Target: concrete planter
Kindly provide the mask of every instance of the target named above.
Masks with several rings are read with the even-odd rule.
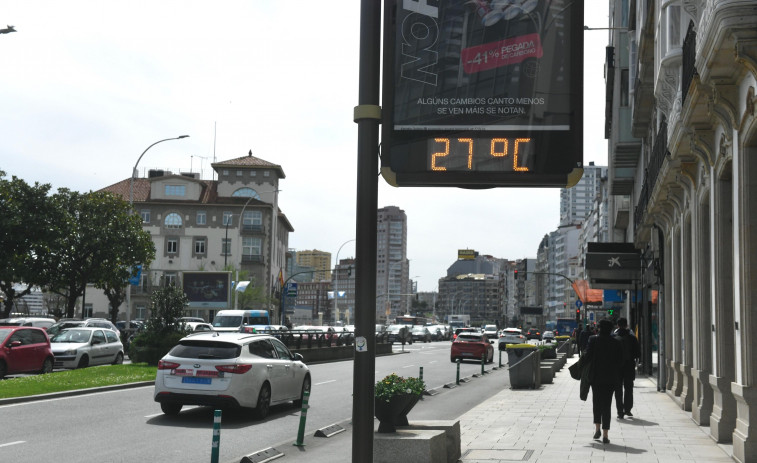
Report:
[[[526,347],[508,348],[508,366],[511,388],[537,388],[541,385],[540,355],[536,345],[532,347]]]

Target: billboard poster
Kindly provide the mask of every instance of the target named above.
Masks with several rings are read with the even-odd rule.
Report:
[[[184,272],[182,278],[183,289],[189,300],[189,307],[196,308],[229,308],[231,281],[231,272]]]
[[[385,19],[385,40],[382,135],[382,165],[398,178],[391,178],[400,186],[404,184],[442,184],[461,180],[474,185],[480,181],[487,186],[507,186],[511,183],[539,186],[554,181],[565,183],[566,174],[582,166],[583,2],[569,0],[389,0]],[[544,175],[557,177],[545,180]]]

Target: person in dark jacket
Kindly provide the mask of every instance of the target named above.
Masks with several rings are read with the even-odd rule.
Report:
[[[633,388],[635,377],[636,364],[641,355],[639,342],[635,336],[628,328],[628,324],[626,318],[620,318],[617,323],[618,328],[613,335],[621,342],[623,354],[623,359],[620,382],[615,392],[615,397],[617,413],[618,418],[622,419],[625,416],[633,416],[631,411],[633,406]]]
[[[588,341],[589,337],[593,334],[588,323],[585,325],[585,329],[580,332],[578,342],[579,356],[585,355],[586,347],[587,349]]]
[[[608,435],[610,424],[613,394],[620,379],[620,371],[623,360],[622,347],[620,341],[612,336],[613,322],[604,319],[599,322],[599,333],[589,338],[585,356],[587,361],[591,363],[590,376],[595,430],[594,439],[600,439],[600,426],[602,430],[602,442],[606,444],[610,442]]]

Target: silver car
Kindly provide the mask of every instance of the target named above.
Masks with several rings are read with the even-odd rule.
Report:
[[[184,405],[195,405],[221,407],[241,407],[253,409],[256,418],[261,419],[267,417],[271,405],[293,401],[295,406],[301,406],[305,391],[310,391],[311,379],[309,368],[304,364],[301,354],[292,354],[281,341],[270,335],[224,332],[195,333],[184,338],[159,361],[153,400],[160,403],[161,409],[166,415],[177,415]]]
[[[115,332],[109,329],[85,327],[63,329],[51,339],[51,347],[54,357],[54,368],[84,368],[92,365],[111,364],[123,364],[124,354],[123,345]]]

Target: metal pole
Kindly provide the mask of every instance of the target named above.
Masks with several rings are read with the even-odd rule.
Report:
[[[458,358],[456,361],[456,385],[459,385],[460,383],[460,370],[461,360]]]
[[[310,390],[305,390],[303,394],[303,399],[301,411],[301,418],[296,442],[292,445],[297,446],[304,446],[304,433],[306,422],[307,415],[309,396]]]
[[[361,0],[360,35],[359,96],[354,118],[358,125],[357,171],[356,244],[356,296],[355,317],[356,345],[364,339],[365,350],[356,350],[354,358],[353,379],[353,414],[352,463],[373,463],[374,401],[375,371],[376,272],[378,185],[378,157],[380,110],[379,102],[381,1]]]
[[[212,440],[211,459],[211,463],[218,463],[219,460],[220,442],[221,422],[222,410],[214,410],[213,431]]]

